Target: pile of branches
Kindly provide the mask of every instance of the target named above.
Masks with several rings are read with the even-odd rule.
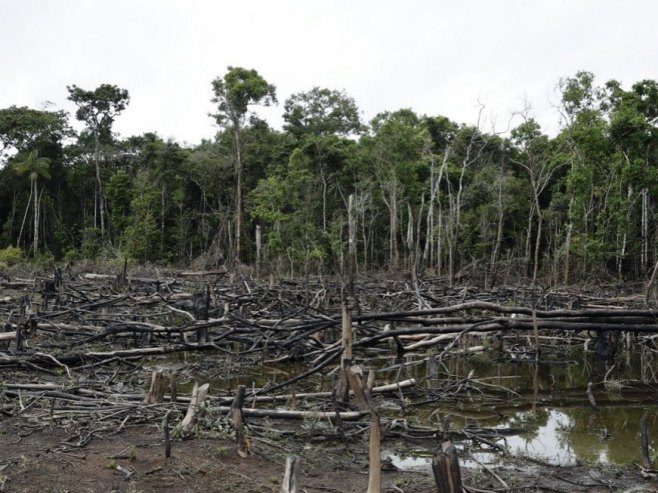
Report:
[[[151,372],[165,366],[161,357],[176,353],[211,352],[215,366],[227,371],[229,367],[284,364],[296,370],[285,379],[246,390],[247,415],[285,418],[338,417],[342,420],[357,419],[364,413],[352,413],[349,403],[342,402],[333,385],[317,391],[317,379],[309,384],[311,375],[330,382],[337,369],[345,364],[345,323],[352,333],[350,364],[368,366],[370,357],[393,354],[400,362],[407,353],[425,353],[429,380],[444,359],[486,349],[483,345],[465,347],[459,343],[467,337],[494,334],[493,341],[540,331],[593,334],[614,331],[653,333],[658,331],[658,311],[645,307],[641,296],[618,297],[611,303],[577,293],[519,288],[483,290],[446,286],[441,279],[427,279],[422,282],[364,280],[346,297],[339,281],[317,280],[266,282],[237,277],[226,272],[171,272],[149,277],[84,273],[75,276],[56,270],[50,277],[0,281],[0,319],[6,331],[0,335],[0,367],[5,375],[2,408],[5,415],[38,411],[40,418],[51,420],[72,420],[87,415],[95,417],[94,434],[101,429],[120,431],[128,421],[148,421],[172,412],[182,415],[195,398],[179,395],[174,384],[158,402],[150,402],[146,390]],[[423,402],[429,394],[436,400],[474,390],[483,392],[487,384],[474,378],[456,378],[440,390],[405,377],[400,371],[372,390],[398,402],[403,411],[410,401]],[[225,389],[209,395],[207,401],[223,420],[235,398],[234,389]],[[390,428],[408,436],[436,436],[440,429],[419,429],[392,423]],[[195,362],[172,371],[172,382],[181,377],[194,380]],[[381,374],[391,375],[391,366],[379,369]],[[284,402],[288,411],[275,407]]]

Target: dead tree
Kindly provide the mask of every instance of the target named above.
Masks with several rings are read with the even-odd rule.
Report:
[[[193,313],[196,320],[209,320],[210,296],[210,285],[207,283],[205,290],[193,295]],[[197,330],[197,342],[208,342],[208,329],[207,328],[201,328]]]

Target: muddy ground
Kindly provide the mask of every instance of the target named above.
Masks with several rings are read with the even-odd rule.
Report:
[[[342,493],[367,491],[367,446],[362,439],[341,444],[331,443],[319,444],[252,438],[252,455],[243,459],[235,453],[232,440],[207,430],[191,439],[173,441],[171,458],[165,460],[162,431],[157,423],[130,426],[118,433],[111,432],[92,438],[86,445],[78,447],[79,434],[60,427],[43,427],[21,417],[13,417],[0,421],[0,491],[57,493],[144,492],[246,492],[280,492],[286,456],[294,452],[303,457],[301,491],[309,493],[331,492]],[[482,467],[462,468],[462,477],[468,491],[534,491],[563,492],[658,491],[658,480],[643,478],[638,467],[633,464],[626,468],[599,467],[590,463],[567,467],[556,467],[511,457],[507,465],[488,470]],[[436,491],[430,470],[398,471],[384,466],[382,491],[416,493]]]

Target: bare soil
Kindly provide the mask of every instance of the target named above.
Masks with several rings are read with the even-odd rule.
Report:
[[[216,436],[206,432],[191,439],[173,441],[171,458],[165,459],[162,433],[158,426],[146,424],[129,426],[120,432],[92,438],[80,447],[78,433],[58,427],[43,427],[21,417],[11,417],[0,422],[0,491],[28,493],[173,492],[181,493],[202,492],[280,492],[286,456],[293,450],[303,457],[301,491],[308,493],[333,492],[342,493],[367,491],[367,445],[362,441],[344,444],[320,444],[286,443],[253,437],[251,456],[242,459],[235,453],[233,442],[226,437]],[[563,492],[658,491],[658,480],[643,478],[638,467],[632,466],[626,469],[587,465],[557,467],[517,458],[494,470],[483,468],[462,468],[463,480],[469,491],[532,491]],[[384,467],[382,491],[411,493],[436,492],[430,470],[401,471]]]

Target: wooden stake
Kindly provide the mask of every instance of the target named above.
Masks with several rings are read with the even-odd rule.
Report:
[[[341,306],[342,320],[342,337],[341,341],[342,353],[342,362],[351,361],[353,357],[352,348],[352,325],[351,316],[346,302],[342,302]]]
[[[371,413],[370,437],[369,446],[369,477],[367,493],[381,493],[381,452],[380,448],[381,440],[381,430],[379,417],[373,410]]]
[[[236,396],[231,407],[231,414],[233,426],[235,433],[237,452],[239,456],[244,458],[250,455],[250,444],[249,440],[246,436],[244,429],[244,423],[242,409],[245,396],[245,385],[239,385],[237,391]]]
[[[301,470],[301,459],[296,456],[288,456],[286,460],[286,467],[283,482],[281,489],[281,493],[297,493],[298,491],[300,468]]]
[[[177,386],[176,373],[175,371],[170,374],[169,380],[170,392],[170,400],[173,404],[177,402]]]
[[[170,458],[171,454],[171,449],[170,430],[169,428],[170,412],[167,412],[164,419],[163,430],[164,434],[165,452],[165,458]]]
[[[341,305],[342,321],[342,329],[341,346],[342,350],[341,361],[341,369],[338,380],[336,384],[336,397],[338,404],[341,409],[346,409],[346,405],[349,401],[349,391],[350,369],[352,361],[352,329],[351,316],[348,310],[347,304],[344,300]]]

